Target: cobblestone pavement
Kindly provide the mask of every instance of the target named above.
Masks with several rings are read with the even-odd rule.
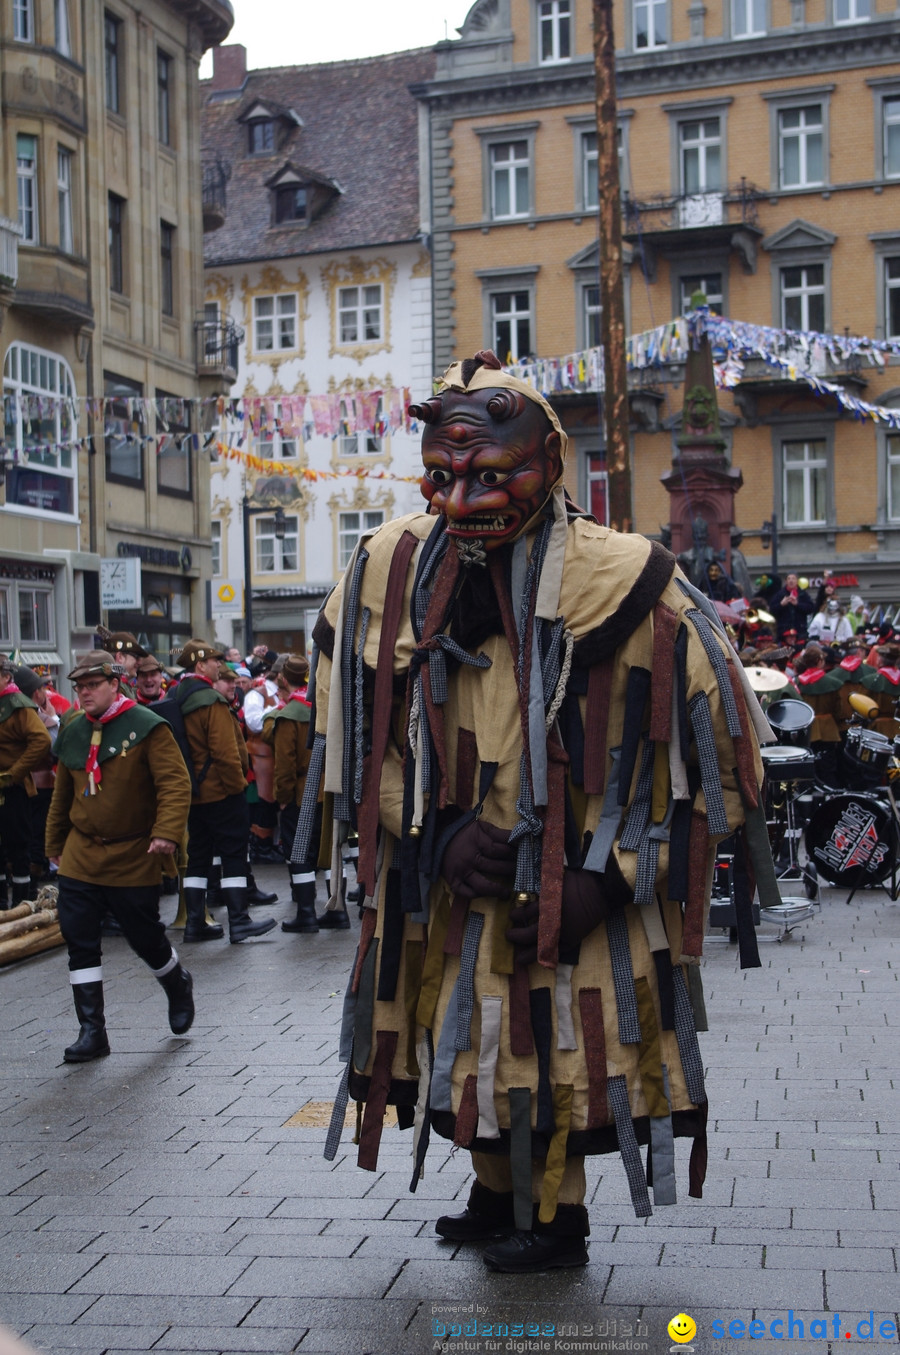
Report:
[[[0,1319],[40,1351],[112,1355],[117,1351],[414,1355],[434,1349],[491,1351],[642,1349],[652,1352],[895,1350],[899,1279],[900,1197],[896,1081],[900,991],[900,907],[879,890],[860,893],[848,907],[843,893],[828,890],[820,913],[780,945],[771,926],[761,928],[763,969],[740,972],[734,948],[720,935],[708,938],[704,977],[711,1032],[702,1036],[711,1103],[709,1172],[702,1202],[686,1198],[688,1144],[678,1143],[679,1206],[636,1221],[617,1157],[590,1162],[591,1262],[586,1269],[532,1277],[491,1276],[474,1250],[441,1243],[432,1232],[437,1214],[462,1208],[468,1185],[467,1156],[433,1140],[424,1179],[410,1195],[410,1135],[387,1128],[377,1174],[357,1170],[349,1129],[334,1164],[323,1161],[324,1121],[339,1078],[336,1053],[341,1001],[356,933],[281,934],[233,947],[224,942],[182,948],[196,979],[197,1022],[186,1039],[168,1034],[161,990],[120,939],[106,942],[107,1017],[113,1056],[85,1066],[63,1065],[62,1050],[76,1032],[62,949],[0,971],[3,1047],[0,1083]],[[680,1310],[691,1314],[700,1329],[690,1346],[673,1347],[665,1325]],[[283,893],[275,915],[291,914],[281,871],[260,870],[260,882]],[[715,1321],[743,1323],[744,1339],[716,1339]]]

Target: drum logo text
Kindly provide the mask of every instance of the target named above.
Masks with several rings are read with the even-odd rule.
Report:
[[[857,867],[871,872],[877,869],[887,853],[888,846],[879,840],[874,817],[868,809],[861,805],[850,804],[843,811],[824,847],[815,847],[814,857],[842,872]]]

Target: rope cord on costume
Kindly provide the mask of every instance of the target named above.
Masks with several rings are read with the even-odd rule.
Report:
[[[565,698],[571,672],[574,649],[574,634],[566,628],[563,635],[564,654],[555,690],[545,720],[545,726],[548,732],[553,724]]]

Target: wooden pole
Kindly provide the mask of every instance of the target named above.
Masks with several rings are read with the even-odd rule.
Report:
[[[617,111],[612,0],[593,0],[593,19],[598,166],[598,195],[601,315],[601,334],[604,351],[604,393],[603,398],[610,525],[619,530],[630,531],[633,525],[627,377],[621,208],[618,160]]]

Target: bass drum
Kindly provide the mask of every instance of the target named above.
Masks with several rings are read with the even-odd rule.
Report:
[[[772,703],[766,710],[766,716],[774,731],[779,744],[788,746],[809,747],[810,731],[815,718],[815,710],[805,702],[793,697]]]
[[[870,883],[879,884],[889,875],[891,868],[891,813],[887,805],[875,795],[863,793],[844,793],[831,796],[813,814],[805,830],[805,844],[809,859],[815,865],[820,876],[834,885],[851,889]]]

